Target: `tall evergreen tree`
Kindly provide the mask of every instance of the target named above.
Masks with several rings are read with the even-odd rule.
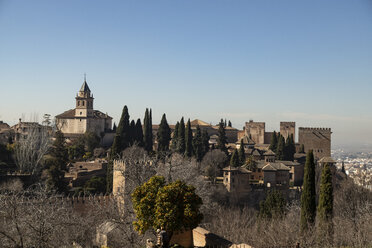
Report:
[[[301,144],[300,146],[299,153],[305,153],[305,151],[304,144]]]
[[[239,167],[240,161],[239,163],[239,158],[237,149],[236,148],[232,154],[230,161],[230,166],[235,167]]]
[[[144,128],[143,132],[144,140],[144,146],[145,150],[149,152],[152,151],[153,147],[153,143],[152,136],[153,138],[152,129],[152,122],[151,117],[152,119],[151,109],[150,112],[148,108],[146,108],[144,120]]]
[[[342,162],[342,165],[341,172],[346,175],[345,166],[344,167],[344,162]]]
[[[125,105],[123,109],[122,114],[120,119],[119,124],[116,131],[116,137],[120,137],[120,141],[117,141],[117,142],[119,146],[119,150],[122,151],[128,147],[130,143],[130,127],[129,118],[130,118],[127,106]]]
[[[278,137],[276,131],[274,131],[271,138],[271,141],[269,149],[273,151],[274,152],[278,151],[277,150],[278,142]]]
[[[313,152],[311,149],[307,154],[305,166],[304,171],[304,177],[303,188],[301,198],[301,230],[303,231],[308,230],[309,226],[313,226],[314,224],[316,213],[316,200],[315,177],[315,165]]]
[[[296,150],[294,138],[293,134],[291,134],[289,138],[289,159],[290,161],[294,161],[294,155],[296,152]]]
[[[112,132],[116,132],[117,127],[115,122],[114,121],[113,128],[112,130],[114,131]]]
[[[136,137],[135,142],[138,146],[143,147],[143,133],[142,124],[140,118],[138,118],[135,125],[135,134],[136,132],[135,137]]]
[[[49,167],[47,171],[47,177],[46,184],[48,188],[53,189],[60,193],[66,192],[67,188],[67,184],[64,179],[64,173],[67,169],[68,155],[68,151],[66,145],[65,139],[63,134],[60,130],[55,133],[55,139],[52,146],[50,153],[51,159],[48,160]]]
[[[66,167],[68,160],[68,151],[66,146],[66,142],[63,134],[61,131],[57,131],[55,134],[55,139],[52,146],[50,154],[54,159],[54,163],[58,168],[62,170],[66,170],[67,169]]]
[[[185,155],[189,157],[191,157],[193,154],[193,135],[191,127],[190,119],[188,119],[188,121],[186,125],[185,132]]]
[[[157,134],[158,147],[158,151],[168,151],[169,149],[169,145],[171,137],[171,131],[166,119],[166,116],[167,115],[163,114],[159,127]]]
[[[319,199],[317,211],[318,223],[318,229],[320,242],[326,241],[328,245],[332,239],[333,233],[333,225],[332,221],[333,215],[333,192],[332,179],[332,175],[329,164],[327,162],[323,168],[321,177]]]
[[[228,122],[228,127],[232,127],[232,124],[230,120]]]
[[[203,158],[205,154],[203,150],[204,150],[203,146],[202,133],[200,128],[199,125],[197,125],[195,134],[193,140],[193,150],[196,158],[199,163]]]
[[[137,139],[136,134],[137,136],[136,129],[136,124],[134,120],[133,119],[130,123],[129,132],[129,145],[133,145]]]
[[[246,162],[245,151],[244,147],[243,140],[241,140],[239,150],[238,152],[239,162],[240,165],[244,165]]]
[[[227,122],[225,117],[224,124],[225,129],[227,126]]]
[[[279,134],[278,143],[277,149],[275,153],[276,153],[276,159],[279,160],[284,160],[285,158],[285,141],[283,136]]]
[[[151,151],[153,150],[153,141],[154,139],[153,134],[152,123],[153,125],[152,120],[152,109],[150,109],[149,116],[149,131],[150,129],[149,135],[149,139],[151,146],[150,152]]]
[[[225,127],[223,119],[222,118],[219,124],[218,134],[217,145],[217,149],[219,149],[227,153],[227,146],[226,148],[227,140],[225,131]]]
[[[185,139],[185,127],[184,118],[182,117],[180,121],[178,133],[178,145],[177,150],[180,154],[184,154],[186,146]]]
[[[207,130],[204,130],[202,133],[202,140],[203,154],[203,158],[204,156],[209,150],[209,136]]]
[[[279,218],[283,217],[286,211],[286,201],[281,192],[277,190],[271,190],[273,191],[269,191],[267,195],[265,200],[260,202],[260,206],[259,217],[262,218],[266,219]]]
[[[171,150],[173,151],[177,151],[178,143],[178,138],[179,134],[178,136],[179,126],[179,122],[177,122],[174,129],[173,134],[172,140],[171,143]]]

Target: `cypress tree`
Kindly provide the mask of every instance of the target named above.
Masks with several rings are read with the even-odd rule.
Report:
[[[178,138],[179,134],[178,136],[179,126],[179,122],[177,122],[174,129],[173,134],[171,146],[172,151],[177,151],[178,143]]]
[[[163,114],[159,127],[157,134],[158,147],[158,151],[168,151],[169,149],[169,145],[171,137],[171,131],[167,122],[165,113]]]
[[[50,154],[54,159],[54,163],[60,170],[64,170],[68,169],[66,167],[68,160],[68,151],[66,146],[66,142],[64,136],[62,132],[58,130],[55,134],[55,140],[54,140]]]
[[[202,133],[202,138],[203,156],[204,158],[204,156],[209,150],[209,136],[207,130],[205,129]]]
[[[205,154],[203,150],[204,150],[203,145],[202,135],[201,130],[199,126],[200,125],[197,125],[196,130],[195,137],[194,135],[193,142],[193,148],[195,156],[198,162],[200,162]]]
[[[246,162],[245,152],[244,147],[243,140],[241,140],[240,145],[239,152],[238,150],[239,163],[240,165],[244,165]]]
[[[152,137],[153,137],[152,132],[152,122],[151,117],[152,119],[151,109],[149,112],[148,108],[146,108],[144,120],[144,128],[143,132],[144,140],[144,146],[145,150],[149,152],[152,151],[153,146],[153,142]]]
[[[222,118],[219,124],[218,134],[217,145],[217,149],[219,149],[224,152],[227,153],[227,149],[226,147],[227,141],[223,119]]]
[[[315,166],[313,152],[311,149],[307,154],[305,166],[304,171],[304,177],[303,188],[301,198],[301,230],[303,231],[307,230],[309,226],[313,226],[315,220],[316,212],[316,200],[315,177]]]
[[[239,167],[239,163],[240,165],[239,160],[238,153],[237,149],[235,149],[231,157],[230,162],[230,166],[235,167]]]
[[[178,137],[178,145],[177,150],[180,154],[184,154],[186,145],[185,142],[185,129],[184,118],[182,117],[179,124]]]
[[[150,109],[149,118],[149,139],[151,147],[150,150],[151,152],[153,148],[153,136],[152,123],[153,125],[152,120],[152,109]]]
[[[136,134],[136,125],[134,120],[133,119],[130,123],[129,132],[129,145],[133,145],[137,139]]]
[[[305,153],[305,151],[304,144],[301,144],[300,146],[299,153]]]
[[[278,144],[278,140],[277,133],[274,131],[271,138],[271,141],[269,149],[273,151],[274,152],[276,152]]]
[[[285,141],[283,136],[281,135],[279,135],[278,144],[276,152],[276,159],[279,160],[284,160],[285,158]]]
[[[138,146],[143,147],[143,133],[141,121],[138,117],[135,127],[135,131],[136,135],[135,134],[136,139],[135,142],[136,142]]]
[[[130,142],[130,131],[129,114],[127,106],[125,105],[123,109],[122,114],[120,119],[119,124],[116,131],[117,136],[115,137],[120,137],[120,141],[116,141],[118,142],[119,150],[122,151],[128,147]]]
[[[193,154],[193,135],[191,127],[190,119],[188,119],[188,121],[186,125],[185,134],[185,155],[189,157],[191,157]]]
[[[346,175],[345,166],[344,167],[344,162],[342,162],[342,165],[341,172]]]
[[[224,124],[225,129],[227,126],[227,122],[225,117]]]
[[[112,132],[116,132],[117,127],[115,122],[114,121],[113,128],[112,130],[114,131]]]
[[[328,243],[332,240],[333,230],[332,217],[333,219],[333,192],[332,179],[332,175],[329,164],[327,162],[323,168],[321,177],[319,199],[317,211],[318,220],[318,229],[320,241],[325,241]]]
[[[228,127],[232,127],[232,124],[230,120],[228,122]]]
[[[289,140],[289,159],[290,161],[294,161],[294,154],[296,153],[296,149],[294,139],[293,134],[291,134]]]
[[[280,191],[276,190],[272,190],[270,191],[269,191],[264,201],[261,201],[260,204],[259,217],[265,219],[279,218],[283,217],[286,211],[286,201],[283,196],[283,195]]]

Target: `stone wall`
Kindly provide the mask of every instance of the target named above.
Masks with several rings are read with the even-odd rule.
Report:
[[[257,144],[264,144],[265,142],[265,122],[253,122],[251,119],[248,123],[247,121],[245,125],[246,136],[251,137],[253,141]]]
[[[280,122],[280,133],[285,139],[285,140],[292,135],[293,135],[293,139],[295,139],[295,122]]]
[[[330,128],[310,128],[300,127],[299,130],[299,145],[303,144],[304,146],[305,152],[310,151],[308,150],[313,150],[314,154],[315,159],[320,159],[323,157],[330,157],[331,155],[331,135],[332,133]]]

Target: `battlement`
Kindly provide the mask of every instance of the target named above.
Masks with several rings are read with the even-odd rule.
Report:
[[[299,127],[299,130],[302,131],[327,131],[331,132],[331,128],[325,128],[319,127],[321,128],[306,127]]]
[[[111,194],[108,194],[104,195],[81,195],[75,196],[61,197],[60,200],[66,203],[74,205],[79,204],[99,203],[103,203],[108,202],[114,199],[113,195]]]

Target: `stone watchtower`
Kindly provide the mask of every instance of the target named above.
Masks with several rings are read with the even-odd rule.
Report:
[[[331,128],[312,128],[300,127],[299,130],[299,144],[304,145],[304,149],[306,153],[310,150],[313,150],[314,156],[316,159],[320,159],[324,157],[330,157],[331,155]]]
[[[285,140],[292,135],[293,135],[293,139],[295,139],[295,126],[296,126],[295,122],[280,122],[280,133],[284,138]]]
[[[80,89],[75,99],[76,99],[76,103],[75,116],[80,117],[93,117],[93,101],[94,99],[92,94],[85,79],[83,84]]]
[[[265,138],[265,122],[254,122],[253,120],[249,120],[251,121],[245,123],[245,135],[250,138],[257,144],[264,144]]]

